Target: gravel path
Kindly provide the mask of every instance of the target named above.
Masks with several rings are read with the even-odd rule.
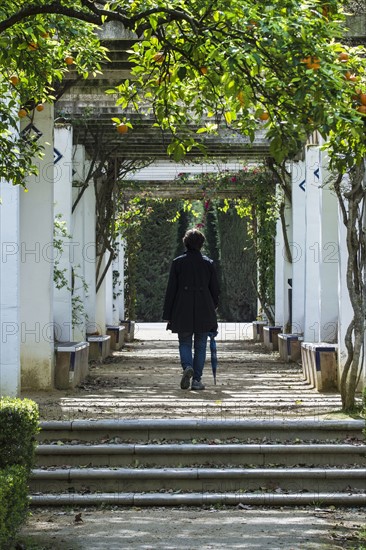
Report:
[[[340,412],[341,402],[338,394],[320,394],[303,381],[301,365],[280,363],[277,353],[266,352],[261,344],[251,342],[251,324],[221,324],[217,343],[219,364],[216,387],[213,383],[208,359],[203,377],[207,388],[204,392],[181,391],[179,387],[180,375],[176,335],[166,332],[164,324],[136,324],[136,342],[127,345],[102,364],[93,364],[87,381],[75,390],[46,393],[24,392],[23,397],[30,397],[39,404],[42,419],[109,418],[196,418],[204,419],[287,418],[346,418]],[[63,509],[32,509],[32,516],[22,532],[18,549],[45,550],[197,549],[204,550],[212,549],[333,550],[358,547],[354,538],[356,532],[366,523],[363,509],[327,509],[320,507],[267,509],[240,506],[236,507],[122,509],[117,507],[98,509],[67,508]]]

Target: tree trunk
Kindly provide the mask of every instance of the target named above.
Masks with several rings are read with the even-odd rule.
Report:
[[[342,179],[340,175],[335,183],[335,187],[343,218],[343,222],[346,228],[346,241],[348,254],[346,279],[348,291],[353,312],[353,318],[346,332],[345,341],[347,352],[347,358],[341,376],[340,387],[343,409],[347,411],[354,409],[356,402],[356,390],[362,366],[361,362],[363,355],[365,324],[365,242],[364,213],[365,199],[364,179],[365,168],[363,162],[351,172],[348,189],[342,188]]]

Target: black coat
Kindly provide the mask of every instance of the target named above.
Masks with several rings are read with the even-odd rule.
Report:
[[[171,266],[164,304],[163,319],[170,321],[171,332],[207,332],[217,330],[217,319],[215,310],[218,306],[219,288],[216,271],[212,260],[198,251],[188,250],[186,253],[174,259]]]

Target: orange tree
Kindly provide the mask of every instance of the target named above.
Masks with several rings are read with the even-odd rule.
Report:
[[[24,185],[24,177],[37,171],[35,155],[42,153],[29,135],[25,140],[19,133],[19,118],[29,117],[31,121],[35,110],[39,111],[43,110],[45,102],[52,102],[62,93],[64,73],[72,68],[80,78],[87,77],[89,73],[100,70],[100,61],[105,58],[106,52],[97,39],[94,26],[76,18],[71,22],[67,12],[46,12],[50,2],[34,2],[3,0],[0,6],[0,176],[15,184]]]
[[[361,272],[363,258],[361,213],[364,200],[362,163],[366,152],[365,113],[366,89],[365,48],[360,46],[350,47],[342,43],[346,28],[346,18],[343,12],[344,1],[332,0],[177,0],[164,1],[156,0],[75,0],[72,5],[66,0],[36,0],[15,2],[7,0],[1,6],[0,36],[9,44],[8,36],[17,35],[26,28],[34,29],[33,21],[54,20],[64,22],[64,34],[72,41],[70,18],[87,34],[88,24],[99,25],[112,20],[119,21],[139,38],[130,53],[132,66],[131,77],[110,92],[119,94],[118,103],[123,113],[113,122],[133,127],[132,112],[151,115],[156,125],[172,135],[167,152],[178,160],[196,146],[201,147],[200,135],[217,131],[223,126],[254,141],[257,130],[261,128],[270,142],[270,153],[279,166],[296,155],[315,130],[321,135],[327,149],[346,228],[349,259],[347,284],[355,316],[347,334],[348,358],[341,390],[344,409],[353,405],[362,347],[365,318],[364,283]],[[8,57],[1,62],[2,68],[13,67]],[[40,54],[39,48],[27,51],[27,56]],[[65,41],[60,61],[69,47],[69,42]],[[83,47],[79,42],[73,49],[81,54]],[[37,87],[31,96],[40,101]],[[344,176],[347,172],[350,176],[345,184]],[[21,63],[19,55],[14,62]]]
[[[333,185],[337,193],[347,234],[348,261],[347,270],[347,285],[354,315],[346,334],[347,359],[342,372],[341,389],[343,408],[348,411],[355,406],[355,393],[361,370],[365,325],[365,247],[363,214],[365,203],[364,175],[366,100],[365,48],[361,46],[350,47],[341,42],[346,28],[341,2],[279,0],[259,2],[236,0],[229,3],[223,1],[170,3],[169,7],[159,8],[152,2],[149,25],[131,52],[132,77],[116,88],[120,96],[118,103],[124,112],[122,120],[127,120],[132,108],[152,114],[158,126],[173,136],[167,150],[177,161],[199,144],[199,134],[217,132],[222,125],[253,140],[260,126],[270,141],[270,153],[277,166],[277,173],[282,176],[283,189],[290,199],[289,184],[284,162],[293,159],[314,131],[321,135],[328,153]]]

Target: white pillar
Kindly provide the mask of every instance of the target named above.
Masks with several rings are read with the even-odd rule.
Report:
[[[113,260],[106,274],[104,282],[105,282],[105,295],[106,301],[105,305],[106,315],[106,325],[114,325],[113,302]],[[106,255],[108,260],[109,256],[109,251]]]
[[[345,344],[345,338],[347,330],[353,318],[354,314],[349,295],[346,276],[347,269],[348,253],[346,242],[347,231],[343,221],[342,214],[339,208],[339,220],[338,225],[339,247],[338,288],[338,304],[339,310],[338,333],[338,369],[341,376],[348,354]],[[364,359],[361,368],[361,372],[360,383],[358,389],[360,391],[366,387],[366,364]],[[344,175],[344,180],[348,179],[348,175]]]
[[[82,280],[80,278],[76,280],[77,287],[75,292],[84,305],[85,322],[76,326],[74,330],[74,337],[77,339],[85,339],[86,333],[93,333],[101,330],[96,325],[96,301],[95,278],[95,263],[96,259],[95,240],[95,194],[92,180],[83,192],[82,196],[75,207],[73,215],[72,236],[74,253],[72,261],[74,266],[75,271],[81,275],[86,286],[86,290],[83,289],[81,284]],[[73,199],[75,206],[78,195],[82,192],[82,187],[88,174],[90,163],[86,158],[84,146],[79,145],[74,148],[73,164],[74,174],[74,180],[78,184],[73,190]]]
[[[291,332],[295,334],[304,334],[305,284],[305,205],[306,201],[305,190],[305,161],[300,161],[292,164],[291,170],[292,180],[292,210],[293,240],[291,244],[292,258],[292,323]]]
[[[85,307],[87,326],[96,324],[96,245],[95,241],[96,227],[96,221],[95,194],[93,185],[90,184],[84,194],[83,200],[84,208],[84,215],[83,219],[84,223],[84,245],[83,249],[84,273],[85,282],[87,286],[87,290],[85,298]]]
[[[125,316],[124,299],[124,248],[125,244],[122,239],[119,239],[118,244],[118,254],[116,258],[113,263],[114,276],[113,281],[113,285],[114,299],[113,304],[114,324],[118,325],[121,320],[124,320]]]
[[[21,383],[23,388],[48,389],[53,388],[54,376],[54,333],[53,310],[53,234],[54,220],[53,216],[54,186],[53,105],[47,104],[42,112],[35,111],[32,124],[28,118],[22,121],[22,130],[37,134],[43,147],[44,158],[35,160],[39,167],[39,175],[26,178],[28,193],[20,192],[20,223],[21,259],[20,274],[21,334]]]
[[[20,251],[19,236],[19,191],[19,186],[14,186],[0,179],[0,196],[2,202],[0,206],[0,244],[1,248],[0,271],[0,324],[1,334],[0,357],[0,396],[7,396],[16,397],[20,392],[20,340],[19,305],[20,301],[19,290]]]
[[[305,293],[304,340],[310,342],[319,342],[320,296],[320,287],[319,283],[320,271],[320,260],[321,256],[320,245],[320,209],[319,205],[320,195],[320,151],[318,146],[306,146],[306,181],[305,185],[306,193],[305,232]]]
[[[348,353],[345,344],[345,336],[349,325],[353,317],[353,311],[350,300],[347,285],[346,275],[347,267],[348,254],[346,242],[346,228],[343,223],[341,211],[339,209],[338,241],[339,243],[338,286],[338,305],[339,311],[338,334],[338,364],[339,372],[341,373],[347,358]]]
[[[319,269],[320,299],[319,310],[320,314],[319,321],[319,341],[324,342],[333,343],[337,342],[338,318],[339,313],[337,295],[338,297],[338,269],[339,255],[338,232],[338,200],[328,181],[329,176],[327,155],[321,152],[321,165],[320,176],[322,184],[320,191],[320,218],[321,222],[320,233],[320,264]]]
[[[105,333],[107,321],[106,310],[107,297],[106,296],[107,290],[106,279],[105,277],[100,286],[96,295],[96,325],[100,333],[103,334]],[[105,253],[102,262],[101,261],[100,273],[102,273],[106,265],[107,259]]]
[[[59,342],[66,342],[72,340],[72,313],[71,290],[71,273],[70,250],[72,253],[70,233],[71,229],[72,187],[72,127],[69,125],[56,125],[55,130],[55,150],[54,205],[54,216],[60,216],[59,222],[65,222],[65,229],[69,236],[56,235],[56,238],[62,242],[62,252],[55,250],[55,259],[57,269],[63,272],[63,277],[67,283],[64,287],[60,288],[54,287],[54,306],[55,336]]]
[[[289,305],[289,297],[288,293],[289,287],[289,281],[292,277],[292,267],[287,257],[282,225],[278,219],[276,228],[275,275],[275,321],[276,325],[282,326],[284,332],[289,332],[290,328],[289,323],[290,316]],[[292,242],[291,206],[285,198],[285,223],[288,242]]]

